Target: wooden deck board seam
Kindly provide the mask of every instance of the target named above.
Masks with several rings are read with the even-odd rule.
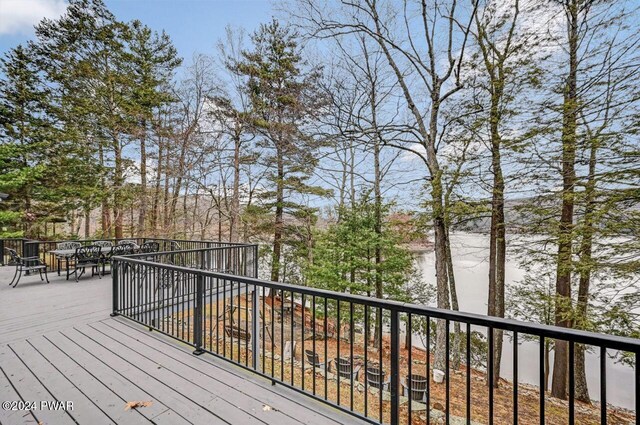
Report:
[[[310,406],[289,398],[284,395],[273,391],[271,381],[264,377],[256,374],[254,378],[256,378],[255,383],[265,390],[280,397],[284,397],[287,401],[305,409],[310,409],[318,415],[335,424],[343,424],[345,420],[350,420],[357,422],[357,418],[351,418],[345,413],[313,398],[307,399],[315,404],[318,410],[314,409]],[[118,329],[110,325],[114,322],[127,327],[141,334],[150,336],[157,341],[166,345],[171,348],[180,352],[184,352],[181,346],[160,333],[152,332],[153,335],[149,335],[149,333],[132,324],[126,322],[126,320],[119,320],[112,318],[104,318],[106,319],[93,323],[101,323],[106,325],[117,331]],[[201,356],[194,356],[194,359],[198,360],[223,371],[232,374],[241,379],[246,379],[245,374],[250,372],[243,369],[239,372],[230,368],[225,368]],[[342,417],[339,418],[332,417],[322,410],[327,410]],[[215,360],[223,362],[227,365],[237,367],[231,363],[214,357]],[[143,340],[138,340],[143,344],[149,346]],[[176,358],[166,353],[165,354],[174,359]],[[264,383],[257,380],[264,380]]]
[[[38,382],[56,402],[60,401],[52,392],[33,371],[20,356],[16,353],[11,344],[6,344],[11,351],[16,357],[25,367],[33,376]],[[77,424],[79,423],[72,414],[70,410],[65,409],[64,411],[71,419],[71,420]]]
[[[177,391],[166,383],[143,370],[139,370],[143,373],[159,383],[164,386],[174,391],[179,394],[183,397],[201,408],[209,413],[213,416],[221,420],[226,423],[231,424],[231,422],[229,422],[223,418],[220,417],[216,414],[204,406],[194,400],[188,396]],[[74,328],[74,330],[80,333],[117,357],[126,362],[130,361],[124,358],[81,332]],[[90,355],[99,360],[101,360],[88,350],[87,350],[67,335],[62,331],[59,333]],[[103,362],[106,366],[110,368],[115,372],[130,382],[134,383],[126,377],[106,363]],[[149,392],[135,385],[143,391]]]
[[[52,341],[45,335],[41,336],[62,353],[76,364],[87,373],[94,379],[124,402],[128,402],[117,393],[93,374],[93,373],[88,370],[82,365],[76,361],[73,357],[68,355],[68,354]],[[152,422],[150,419],[145,416],[141,410],[135,409],[135,412],[142,416],[143,418],[148,420]],[[61,334],[63,332],[58,332]]]
[[[97,404],[80,388],[72,381],[53,363],[45,356],[41,352],[38,348],[34,346],[30,340],[25,340],[33,349],[35,351],[41,356],[62,376],[77,390],[99,410],[110,420],[114,423],[118,422],[115,420]]]
[[[181,361],[182,365],[212,379],[213,381],[218,382],[230,390],[235,391],[244,396],[259,403],[265,405],[264,401],[257,398],[252,395],[231,386],[225,382],[209,375],[205,372],[197,369]],[[89,324],[86,325],[91,328],[117,343],[145,358],[150,361],[155,363],[155,360],[140,352],[128,346],[99,330]],[[207,388],[197,383],[170,369],[166,368],[164,369],[182,379],[213,395],[218,395],[213,393]],[[265,423],[262,419],[256,416],[248,409],[246,409],[242,406],[236,405],[227,400],[224,400],[233,407],[244,412],[253,417],[261,422]],[[290,415],[280,409],[278,412],[297,423],[302,423],[299,419]],[[137,340],[139,342],[153,350],[161,354],[164,354],[154,348],[149,346],[141,341]],[[169,356],[168,357],[179,362],[179,360]]]

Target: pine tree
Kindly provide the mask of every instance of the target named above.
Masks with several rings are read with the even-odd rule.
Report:
[[[157,126],[153,122],[154,112],[174,100],[170,90],[170,84],[176,68],[183,62],[165,31],[159,34],[154,32],[137,20],[129,23],[130,39],[128,45],[131,55],[133,78],[134,84],[133,88],[132,111],[136,121],[133,129],[132,136],[138,139],[140,148],[140,204],[138,214],[138,235],[144,235],[147,210],[147,141],[149,133]]]
[[[257,145],[261,150],[260,161],[267,168],[270,187],[261,194],[263,210],[274,213],[273,230],[273,246],[271,264],[271,281],[277,281],[282,277],[280,272],[282,249],[291,233],[286,218],[302,214],[307,210],[300,197],[309,194],[325,195],[326,190],[307,183],[317,162],[315,154],[320,146],[319,141],[307,132],[306,127],[313,118],[322,111],[324,100],[318,85],[321,69],[313,67],[307,70],[307,63],[303,60],[297,40],[298,35],[288,27],[284,27],[274,19],[270,24],[263,24],[252,36],[253,50],[243,52],[243,59],[235,64],[235,72],[248,78],[246,90],[250,100],[250,119],[252,130],[260,136]]]
[[[32,59],[32,52],[22,46],[18,46],[7,52],[0,66],[0,135],[0,191],[10,194],[8,200],[2,203],[2,207],[11,210],[3,212],[0,221],[3,225],[11,224],[15,225],[14,235],[22,234],[27,237],[35,237],[37,230],[37,222],[46,221],[47,217],[56,213],[51,203],[54,189],[57,183],[54,160],[53,126],[50,121],[48,103],[49,92],[43,82],[37,66]]]

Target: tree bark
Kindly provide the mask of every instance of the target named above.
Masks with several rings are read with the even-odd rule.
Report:
[[[570,0],[567,5],[568,33],[569,70],[564,87],[562,135],[562,210],[559,225],[557,265],[556,292],[555,325],[563,327],[571,327],[571,276],[573,268],[572,259],[575,177],[576,141],[577,115],[577,64],[578,42],[578,4],[580,0]],[[568,390],[568,363],[574,359],[568,359],[568,345],[566,341],[556,340],[551,395],[557,398],[566,399]]]
[[[283,229],[284,225],[283,219],[284,211],[284,177],[285,179],[283,154],[280,147],[276,148],[277,162],[277,173],[276,196],[276,207],[275,216],[274,235],[272,259],[271,281],[278,282],[280,275],[280,264],[282,244]]]
[[[123,237],[123,198],[122,196],[124,187],[123,164],[122,152],[119,140],[115,137],[112,138],[115,162],[114,171],[114,184],[113,209],[115,228],[115,238],[119,239]]]
[[[146,130],[147,122],[143,119],[141,123],[142,131],[140,141],[140,161],[141,189],[137,232],[139,237],[145,236],[145,226],[147,207],[147,170],[146,139]]]
[[[236,118],[236,125],[234,135],[233,176],[233,183],[232,196],[230,210],[229,237],[230,242],[238,242],[238,229],[240,222],[240,195],[239,191],[240,179],[240,165],[241,143],[241,130],[240,126],[237,122],[238,118]]]

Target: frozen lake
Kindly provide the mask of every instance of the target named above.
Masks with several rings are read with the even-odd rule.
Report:
[[[460,311],[487,314],[489,235],[462,233],[453,233],[451,237],[451,245]],[[612,404],[631,409],[635,409],[634,378],[634,370],[627,366],[615,363],[614,359],[607,359],[607,401]],[[518,373],[520,382],[539,385],[538,343],[533,342],[524,342],[518,346],[520,359]],[[599,353],[588,353],[586,366],[589,391],[592,399],[598,400],[600,388],[599,371]],[[434,252],[419,254],[418,265],[422,272],[424,281],[435,283]],[[505,337],[501,369],[501,377],[511,380],[513,373],[512,363],[513,347],[509,339]],[[516,261],[512,260],[506,264],[506,277],[507,285],[522,280],[525,274]]]

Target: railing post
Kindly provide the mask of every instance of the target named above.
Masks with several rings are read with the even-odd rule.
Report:
[[[253,246],[253,250],[254,256],[253,254],[254,266],[254,275],[251,277],[255,278],[258,278],[258,260],[259,248],[258,244],[256,244]]]
[[[259,323],[260,318],[259,315],[259,301],[258,286],[254,284],[254,289],[252,293],[252,317],[251,321],[252,325],[252,349],[253,353],[252,360],[252,367],[254,370],[258,370],[259,364],[258,360],[259,356],[260,339],[259,328],[260,330]]]
[[[5,254],[4,245],[4,239],[0,239],[0,266],[4,266],[5,265],[4,258]]]
[[[112,312],[109,316],[114,317],[118,315],[118,296],[119,298],[118,285],[119,285],[118,278],[119,261],[113,261],[111,266],[112,270],[111,269],[112,279]]]
[[[204,288],[204,277],[202,274],[198,274],[196,284],[196,293],[194,317],[194,343],[196,350],[192,353],[199,356],[205,352],[202,348],[202,333],[203,310]]]
[[[391,395],[391,404],[390,421],[391,425],[397,425],[399,422],[399,411],[400,405],[399,400],[400,360],[399,316],[399,311],[395,308],[391,308],[391,326],[390,331],[391,345],[390,343],[391,355],[390,359],[391,367],[390,385]],[[380,336],[382,339],[382,329],[379,329]]]

